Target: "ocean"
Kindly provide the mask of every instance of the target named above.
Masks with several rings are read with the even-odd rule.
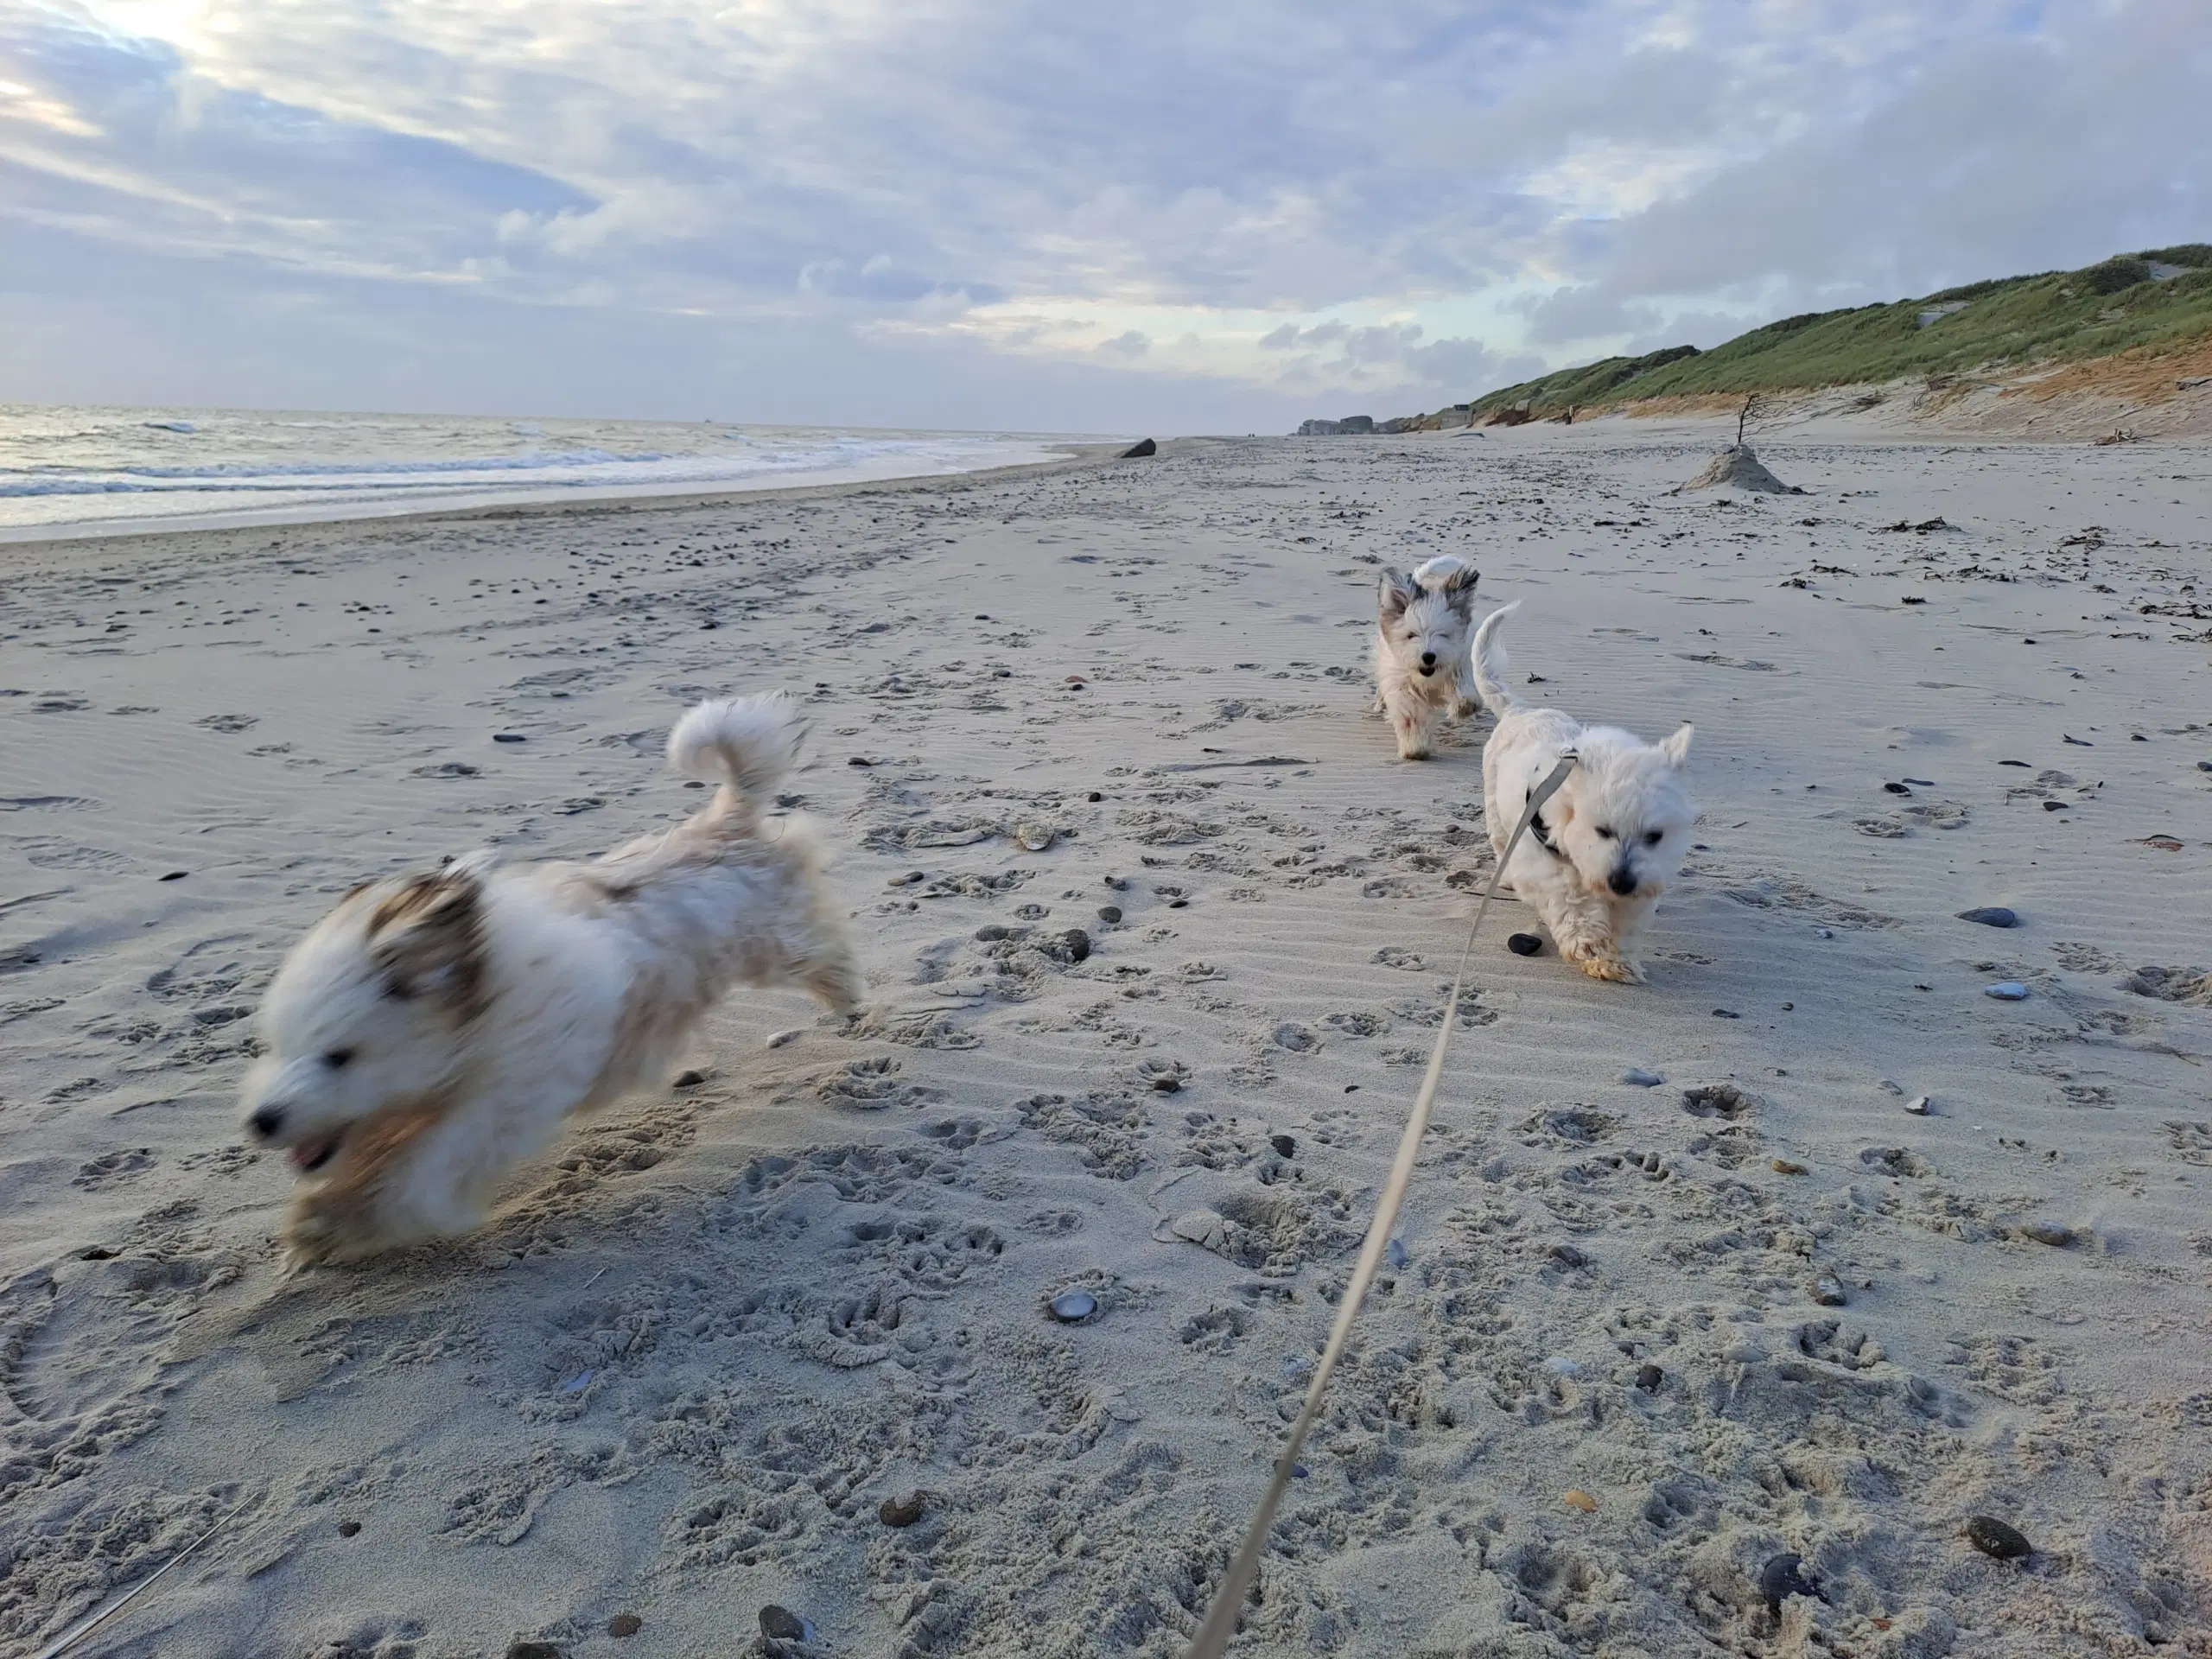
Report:
[[[684,493],[949,474],[1052,459],[1053,440],[1033,435],[620,421],[0,404],[0,540],[103,527],[156,528],[175,523],[296,522],[512,502]]]

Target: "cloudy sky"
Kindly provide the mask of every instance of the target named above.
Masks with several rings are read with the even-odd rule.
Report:
[[[1428,409],[1550,366],[1686,340],[1707,345],[1778,314],[1906,296],[1985,276],[2082,264],[2117,250],[2212,238],[2212,4],[2202,0],[1127,0],[1101,6],[996,0],[0,0],[0,399],[382,409],[1116,431],[1282,430],[1306,415]]]

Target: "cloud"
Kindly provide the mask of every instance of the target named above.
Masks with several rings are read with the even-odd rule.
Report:
[[[977,424],[1065,396],[1069,420],[1126,395],[1133,407],[1243,411],[1235,424],[1286,426],[1315,397],[1421,399],[1608,350],[2013,270],[2082,263],[2119,247],[2202,238],[2212,220],[2212,128],[2187,118],[2212,79],[2212,18],[2199,0],[1512,0],[1481,9],[1435,0],[1360,10],[1258,4],[1073,10],[1034,0],[0,0],[0,234],[74,252],[7,273],[19,321],[84,317],[86,296],[58,273],[104,263],[117,318],[156,290],[285,292],[332,318],[473,331],[420,354],[418,404],[513,396],[560,375],[558,340],[664,339],[662,318],[689,317],[757,373],[760,410],[813,405],[823,380],[785,364],[791,342],[912,382],[902,405]],[[698,351],[671,351],[642,392],[681,410],[716,381]],[[332,346],[317,403],[391,397],[391,381]],[[238,358],[208,351],[194,372],[213,402],[253,396]],[[92,330],[84,349],[111,390],[130,383]],[[417,305],[403,289],[465,289],[468,306]],[[24,395],[25,373],[0,361],[0,396]],[[556,361],[485,354],[498,340]]]

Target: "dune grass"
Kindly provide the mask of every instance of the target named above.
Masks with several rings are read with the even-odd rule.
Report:
[[[1658,397],[1806,390],[2072,362],[2139,349],[2178,346],[2212,337],[2212,245],[2192,244],[2113,257],[2082,270],[1984,281],[1914,299],[1782,319],[1703,352],[1684,346],[1637,358],[1613,358],[1499,389],[1471,401],[1477,422],[1523,410],[1533,419]]]

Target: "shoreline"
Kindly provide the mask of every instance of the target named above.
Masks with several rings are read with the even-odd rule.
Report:
[[[556,493],[503,495],[381,508],[321,506],[168,517],[156,520],[99,520],[61,524],[0,527],[0,548],[266,528],[304,528],[324,524],[409,523],[429,519],[529,517],[546,513],[644,511],[732,499],[783,499],[864,488],[937,483],[1058,470],[1117,456],[1124,442],[1052,442],[1036,444],[1057,457],[962,470],[822,477],[808,483],[767,483],[718,489],[664,491],[649,486],[582,487]]]

